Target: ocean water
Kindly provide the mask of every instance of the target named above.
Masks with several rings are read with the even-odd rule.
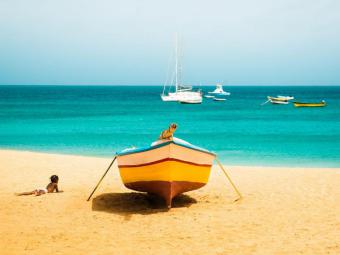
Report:
[[[330,86],[307,87],[285,86],[233,86],[224,88],[232,93],[225,102],[218,102],[207,99],[200,105],[186,105],[162,102],[160,98],[162,87],[154,86],[0,86],[0,148],[50,152],[57,153],[112,157],[115,152],[131,146],[146,146],[158,138],[160,132],[172,122],[179,124],[176,136],[217,153],[224,163],[234,165],[268,165],[277,166],[340,167],[340,87]],[[320,108],[296,108],[292,105],[276,105],[268,104],[261,106],[268,95],[293,95],[298,101],[318,101],[325,99],[328,105]],[[211,91],[215,87],[202,87],[204,92]]]

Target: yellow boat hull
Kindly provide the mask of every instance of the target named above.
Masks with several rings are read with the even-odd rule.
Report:
[[[199,149],[169,141],[157,146],[151,147],[145,150],[137,150],[126,154],[122,154],[117,156],[119,170],[122,181],[127,188],[138,191],[151,193],[160,196],[165,200],[168,207],[171,207],[172,199],[179,194],[200,188],[208,182],[212,165],[215,158],[215,154],[204,150]]]
[[[322,107],[326,106],[326,103],[325,102],[315,103],[304,103],[294,102],[294,106],[297,107]]]

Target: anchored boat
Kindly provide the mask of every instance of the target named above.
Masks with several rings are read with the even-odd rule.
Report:
[[[180,139],[174,138],[171,140],[161,140],[157,141],[147,148],[126,150],[117,154],[118,167],[122,181],[126,187],[133,190],[155,194],[163,198],[170,209],[173,197],[182,193],[203,187],[208,181],[212,165],[216,155],[209,151],[191,144]]]
[[[161,97],[162,101],[169,102],[177,102],[192,103],[196,104],[202,102],[202,95],[201,91],[194,91],[192,90],[192,86],[186,86],[182,84],[181,65],[179,58],[180,52],[179,51],[177,36],[176,37],[176,48],[175,65],[174,78],[173,76],[170,83],[174,85],[175,89],[175,91],[174,92],[170,92],[170,87],[167,92],[166,90],[168,81],[166,81],[163,87],[163,91],[161,95]]]
[[[215,90],[211,92],[208,92],[209,94],[222,95],[226,96],[232,94],[229,92],[227,92],[223,90],[223,88],[222,84],[218,83],[217,82]]]
[[[243,197],[214,153],[199,147],[193,145],[183,140],[173,137],[173,139],[163,139],[155,142],[149,147],[139,149],[133,148],[129,148],[117,153],[101,178],[87,199],[89,201],[116,160],[118,161],[118,166],[121,178],[125,186],[130,189],[157,195],[163,198],[166,202],[167,207],[171,208],[173,198],[182,193],[198,189],[207,184],[214,159],[215,160],[239,197],[233,201],[238,201]]]
[[[288,104],[288,100],[286,98],[280,97],[274,97],[268,96],[267,99],[268,99],[267,103],[268,101],[271,102],[273,104]]]
[[[163,131],[158,140],[152,143],[151,146],[144,148],[128,148],[116,154],[109,166],[86,201],[89,201],[96,190],[116,160],[117,160],[120,174],[123,184],[130,189],[157,195],[164,199],[168,208],[171,208],[173,198],[182,193],[198,189],[207,184],[214,159],[218,163],[224,174],[238,195],[236,201],[240,200],[242,196],[223,167],[220,161],[216,158],[216,154],[204,149],[191,144],[183,140],[173,137],[173,134],[178,126],[172,122],[169,128]]]
[[[321,102],[313,103],[309,103],[297,102],[293,102],[295,107],[322,107],[326,106],[326,103],[323,99]]]

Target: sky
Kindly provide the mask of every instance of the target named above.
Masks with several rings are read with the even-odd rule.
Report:
[[[0,0],[0,85],[20,84],[53,85],[162,85],[166,79],[170,56],[174,52],[176,32],[180,37],[182,52],[181,60],[183,81],[188,84],[212,85],[219,81],[227,85],[340,85],[340,0],[253,0],[225,1],[175,0],[168,1],[156,0],[52,0]]]

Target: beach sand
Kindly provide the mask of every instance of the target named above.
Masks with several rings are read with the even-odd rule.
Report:
[[[112,159],[4,150],[0,150],[0,255],[43,254],[148,254],[340,254],[340,169],[252,167],[226,166],[230,175],[245,198],[233,204],[236,195],[220,170],[214,166],[208,185],[199,190],[187,193],[174,200],[173,207],[169,212],[162,207],[162,201],[127,189],[122,185],[116,166],[111,170],[89,203],[85,201]],[[65,193],[43,195],[39,197],[29,196],[14,196],[15,192],[27,191],[46,186],[52,173],[60,176],[60,187]]]

